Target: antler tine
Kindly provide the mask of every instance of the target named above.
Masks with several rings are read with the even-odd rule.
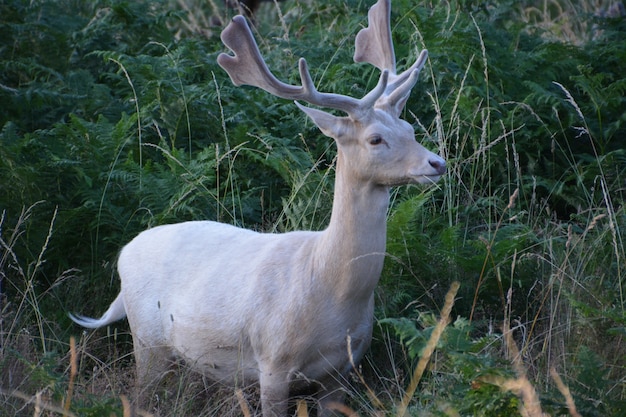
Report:
[[[386,88],[384,102],[393,104],[399,103],[406,98],[415,84],[419,73],[426,61],[428,54],[426,50],[422,51],[414,64],[409,68],[400,74],[396,74],[396,66],[394,49],[392,39],[390,22],[391,8],[390,0],[380,0],[370,8],[368,14],[368,26],[358,32],[355,42],[355,51],[354,58],[355,62],[365,62],[373,65],[382,71],[389,70],[389,82]]]
[[[285,84],[276,79],[270,71],[262,57],[248,25],[244,17],[240,15],[234,17],[230,23],[221,33],[221,38],[224,44],[235,53],[234,57],[225,53],[221,53],[217,59],[218,64],[228,73],[233,83],[238,86],[246,84],[262,88],[273,94],[296,94],[301,90],[297,87]]]
[[[402,86],[401,90],[402,89],[408,88],[409,91],[415,84],[417,80],[417,76],[425,64],[428,56],[428,50],[422,50],[418,58],[412,66],[403,72],[399,75],[395,76],[391,83],[389,85],[389,90],[394,91]],[[414,82],[409,82],[408,80],[415,75]]]
[[[391,33],[390,18],[391,9],[390,0],[378,0],[378,2],[371,7],[368,13],[368,27],[360,30],[357,35],[355,41],[355,48],[354,61],[370,63],[382,71],[386,69],[390,71],[393,79],[393,84],[397,84],[405,81],[413,71],[421,69],[427,59],[426,50],[422,52],[414,64],[400,75],[396,75],[396,67],[395,56]]]
[[[368,13],[368,26],[358,32],[355,41],[355,45],[354,62],[367,62],[382,70],[388,69],[394,76],[396,73],[396,66],[394,49],[392,41],[390,23],[390,13],[391,9],[390,0],[379,0],[376,4],[371,7]]]
[[[229,25],[222,31],[221,38],[224,44],[234,52],[234,56],[224,53],[220,54],[217,59],[218,63],[229,75],[234,85],[251,85],[262,89],[276,96],[287,99],[301,100],[314,105],[341,110],[351,115],[358,114],[364,107],[363,101],[347,96],[329,93],[321,93],[317,91],[311,78],[306,62],[302,57],[299,61],[299,69],[302,86],[295,86],[284,83],[279,80],[271,73],[262,57],[252,33],[244,17],[240,16],[235,16]]]

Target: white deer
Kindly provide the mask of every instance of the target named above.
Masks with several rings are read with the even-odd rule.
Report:
[[[376,87],[362,99],[316,91],[303,58],[299,62],[302,87],[283,84],[268,70],[244,17],[236,16],[220,36],[235,55],[221,54],[217,59],[236,85],[246,84],[259,87],[276,96],[343,111],[348,116],[340,117],[295,103],[328,136],[335,139],[337,145],[336,174],[332,214],[328,227],[322,231],[297,231],[281,234],[260,233],[210,221],[196,221],[160,226],[143,232],[122,249],[118,263],[122,291],[100,319],[71,316],[81,326],[97,329],[127,316],[133,339],[140,388],[157,379],[165,371],[171,358],[182,358],[215,380],[232,384],[248,381],[259,382],[263,417],[287,415],[289,394],[314,387],[321,415],[328,415],[333,401],[342,401],[342,380],[351,369],[351,361],[358,363],[370,344],[373,324],[374,291],[382,271],[386,241],[386,217],[392,186],[411,183],[435,183],[446,170],[445,161],[415,141],[413,127],[399,117],[428,55],[423,50],[413,66],[397,75],[390,28],[390,0],[381,0],[368,11],[369,25],[357,34],[354,61],[371,63],[383,72]]]

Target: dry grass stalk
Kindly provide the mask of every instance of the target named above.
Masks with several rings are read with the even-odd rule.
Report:
[[[125,395],[120,395],[119,397],[122,404],[123,417],[131,417],[135,416],[144,417],[154,417],[154,415],[146,411],[135,408],[134,410],[127,396]]]
[[[63,415],[67,416],[70,408],[74,385],[74,381],[77,374],[77,363],[76,342],[73,336],[70,339],[70,371],[68,387],[66,396],[64,404],[64,411]]]
[[[581,417],[577,410],[575,405],[574,400],[568,387],[564,383],[554,367],[550,369],[551,378],[552,377],[557,387],[560,392],[565,398],[567,407],[569,412],[572,417]]]
[[[297,400],[296,412],[296,416],[299,417],[308,417],[308,410],[306,405],[306,401],[302,399]]]
[[[446,296],[444,306],[442,310],[440,319],[435,328],[414,371],[413,375],[408,388],[398,408],[398,417],[405,417],[408,405],[415,392],[428,363],[443,332],[449,321],[449,316],[457,293],[460,286],[459,282],[453,282]]]
[[[42,392],[39,392],[33,396],[25,394],[21,392],[17,391],[10,391],[0,388],[0,394],[7,396],[18,398],[22,400],[26,403],[33,403],[35,411],[34,412],[34,416],[38,416],[42,415],[43,411],[49,411],[55,413],[62,414],[67,417],[77,417],[77,415],[69,411],[66,412],[63,407],[57,406],[42,399]]]
[[[359,379],[362,384],[366,389],[368,396],[376,409],[383,409],[384,407],[382,403],[378,398],[374,392],[367,383],[366,383],[362,374],[359,370],[354,361],[353,354],[351,347],[351,338],[349,334],[347,336],[347,343],[349,360],[351,365]]]
[[[338,403],[332,403],[329,408],[334,411],[337,411],[341,413],[347,417],[359,417],[359,415],[353,410],[344,404]],[[302,415],[298,414],[298,417],[308,417],[308,415]]]
[[[122,403],[123,409],[123,417],[131,417],[132,415],[132,409],[130,403],[128,399],[125,395],[120,395],[120,399]]]
[[[41,397],[41,392],[38,392],[35,396],[35,404],[34,417],[39,417],[42,413],[41,402],[42,404]]]
[[[249,408],[247,402],[244,397],[243,392],[241,389],[237,389],[235,392],[239,405],[242,411],[243,416],[246,417],[250,417],[251,413]]]
[[[512,332],[509,326],[509,323],[505,321],[503,328],[505,343],[510,359],[519,378],[502,380],[499,378],[493,380],[493,382],[504,390],[511,391],[521,398],[522,402],[520,406],[520,412],[523,416],[534,417],[542,417],[548,415],[543,413],[538,395],[534,387],[527,378],[526,370],[523,364],[519,350],[512,336]]]

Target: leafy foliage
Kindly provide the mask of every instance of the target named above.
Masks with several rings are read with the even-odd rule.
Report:
[[[482,379],[488,376],[501,377],[510,377],[514,375],[507,362],[497,358],[498,335],[492,334],[472,339],[472,327],[467,320],[459,318],[451,325],[447,327],[437,346],[438,356],[428,381],[423,383],[423,395],[420,395],[421,404],[415,408],[415,412],[432,407],[432,405],[446,403],[448,409],[455,409],[463,415],[495,416],[502,415],[518,415],[518,399],[510,393],[501,391],[496,385],[483,382]],[[431,336],[436,320],[432,314],[423,314],[416,321],[406,318],[381,320],[382,324],[391,326],[401,339],[411,358],[419,357]]]
[[[538,387],[550,385],[545,376],[553,366],[562,372],[583,415],[623,415],[625,306],[624,185],[626,166],[625,21],[593,8],[591,2],[550,2],[541,12],[528,0],[417,2],[393,0],[393,35],[400,69],[426,46],[431,57],[406,107],[404,118],[414,124],[420,142],[446,156],[450,171],[439,184],[424,188],[410,186],[395,190],[388,225],[388,257],[377,294],[377,314],[383,327],[394,331],[408,360],[392,364],[397,375],[410,369],[432,327],[433,315],[450,281],[463,283],[454,309],[458,317],[438,346],[440,356],[415,403],[414,413],[441,412],[444,402],[462,414],[509,415],[516,411],[519,399],[491,384],[472,384],[484,374],[508,375],[511,369],[497,345],[499,322],[515,323],[522,355]],[[67,382],[63,353],[71,328],[64,312],[79,304],[85,314],[99,314],[118,290],[113,266],[119,249],[141,230],[155,225],[194,219],[214,219],[264,231],[324,228],[331,211],[334,146],[290,103],[253,88],[235,87],[214,61],[223,48],[213,28],[203,26],[217,6],[193,1],[10,1],[0,4],[0,286],[2,307],[0,367],[26,376],[22,389],[31,393],[46,385],[54,401],[61,401]],[[350,62],[354,35],[365,22],[368,2],[333,0],[317,4],[293,1],[261,9],[255,36],[269,65],[279,78],[298,84],[297,58],[306,57],[318,89],[360,97],[378,81],[378,70]],[[119,400],[85,398],[75,400],[76,412],[109,415]],[[543,398],[552,411],[565,413],[563,399],[549,388]],[[105,363],[115,351],[110,342],[92,343]],[[372,355],[382,356],[384,349],[375,342]],[[233,12],[222,9],[220,19]]]

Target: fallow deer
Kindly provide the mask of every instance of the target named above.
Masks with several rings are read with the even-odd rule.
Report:
[[[330,413],[331,404],[342,399],[341,381],[352,368],[350,354],[357,364],[370,344],[373,326],[374,292],[382,271],[386,241],[386,219],[391,187],[411,183],[434,184],[446,171],[445,161],[416,142],[413,126],[399,117],[428,55],[422,50],[414,64],[398,75],[390,31],[390,0],[381,0],[368,11],[369,25],[357,34],[354,61],[370,63],[382,71],[377,86],[361,99],[317,91],[303,58],[298,62],[302,86],[284,84],[271,73],[261,55],[245,18],[237,15],[221,34],[222,41],[235,55],[221,54],[217,61],[236,85],[246,84],[260,88],[276,96],[345,112],[343,117],[295,103],[337,146],[335,187],[330,222],[324,231],[296,231],[282,234],[261,233],[211,221],[196,221],[160,226],[143,232],[122,249],[118,263],[122,291],[100,319],[73,317],[78,324],[94,329],[127,317],[133,337],[139,384],[141,388],[161,376],[170,358],[181,357],[213,379],[231,384],[247,381],[259,382],[263,417],[286,416],[290,394],[304,388],[315,387],[321,417]]]

